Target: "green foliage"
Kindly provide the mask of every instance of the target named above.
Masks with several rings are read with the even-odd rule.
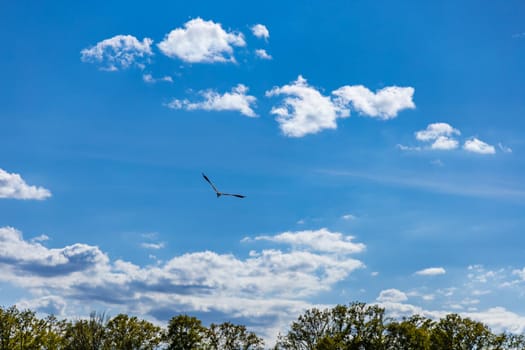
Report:
[[[105,340],[106,332],[105,328],[107,320],[105,314],[99,314],[92,312],[88,320],[78,320],[72,323],[69,323],[67,327],[65,337],[66,341],[65,350],[94,350],[103,349],[103,345]]]
[[[383,349],[384,326],[384,309],[377,306],[368,306],[363,303],[353,303],[348,306],[338,305],[331,309],[320,310],[316,309],[307,310],[303,315],[299,316],[298,321],[292,323],[291,328],[287,335],[279,337],[278,346],[283,349],[315,350],[326,349]]]
[[[0,307],[0,350],[194,350],[264,350],[264,341],[254,333],[247,331],[245,326],[225,322],[204,327],[199,319],[186,315],[175,316],[169,322],[166,331],[147,321],[121,314],[110,319],[103,314],[92,313],[88,319],[69,321],[50,316],[40,319],[30,310],[20,310],[14,306],[7,308]],[[273,350],[483,350],[525,350],[525,335],[504,333],[495,334],[484,324],[456,314],[450,314],[436,321],[417,315],[399,320],[385,319],[385,310],[375,305],[367,305],[363,303],[352,303],[322,310],[314,308],[306,311],[293,322],[285,335],[280,335]]]
[[[206,346],[205,348],[211,350],[258,350],[264,348],[264,343],[262,339],[258,337],[252,332],[247,332],[246,327],[242,325],[236,325],[226,322],[219,325],[211,324],[206,334],[205,340]]]
[[[200,349],[204,346],[203,341],[206,334],[206,329],[197,318],[186,315],[181,315],[173,317],[169,322],[165,340],[168,342],[168,350],[187,350]]]
[[[161,329],[149,322],[144,320],[140,320],[136,317],[130,317],[124,314],[119,314],[110,320],[106,326],[106,335],[103,349],[139,350],[152,350],[157,348],[161,341]]]

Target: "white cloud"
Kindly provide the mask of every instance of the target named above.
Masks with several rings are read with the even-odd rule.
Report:
[[[155,78],[150,74],[143,74],[143,81],[147,83],[151,83],[152,84],[158,82],[168,82],[172,83],[173,82],[173,78],[170,76],[164,76],[159,78]]]
[[[262,59],[271,60],[272,58],[272,56],[267,53],[266,50],[262,49],[258,49],[254,51],[258,57]]]
[[[458,148],[459,142],[452,137],[455,135],[461,135],[460,131],[454,128],[450,125],[446,123],[432,123],[434,124],[429,124],[425,130],[416,131],[415,136],[417,140],[425,142],[430,141],[434,141],[431,145],[431,149],[440,150],[450,150]]]
[[[421,151],[421,147],[417,147],[407,146],[401,144],[397,144],[396,147],[403,151]]]
[[[447,123],[432,123],[434,124],[429,124],[425,130],[417,131],[415,134],[417,140],[424,141],[430,141],[438,139],[439,137],[446,136],[461,135],[460,131],[454,128]]]
[[[66,301],[62,298],[58,296],[45,296],[40,298],[30,299],[23,299],[17,302],[16,304],[18,308],[23,310],[28,309],[35,311],[54,315],[63,316],[66,308]]]
[[[450,150],[455,149],[457,148],[459,144],[457,140],[450,138],[446,136],[440,136],[432,143],[431,147],[432,149],[441,150]]]
[[[269,38],[269,31],[265,25],[261,24],[257,24],[251,27],[251,28],[253,35],[257,37],[258,38],[263,38],[266,40],[270,39]]]
[[[142,244],[141,242],[141,247],[145,248],[146,249],[154,249],[156,250],[161,249],[165,247],[165,243],[162,242],[158,243],[151,243],[143,242]]]
[[[0,198],[25,199],[31,199],[42,200],[47,198],[51,196],[51,192],[49,190],[42,187],[31,186],[26,183],[19,174],[13,173],[9,173],[2,169],[0,169]]]
[[[200,91],[199,94],[204,97],[204,100],[199,102],[191,102],[187,99],[183,100],[175,99],[167,104],[168,107],[174,109],[199,110],[216,111],[237,111],[246,116],[251,117],[256,117],[256,114],[252,108],[252,104],[255,104],[256,100],[255,96],[247,95],[248,89],[245,85],[239,84],[229,93],[220,94],[213,90],[208,90]]]
[[[48,235],[43,234],[41,235],[40,235],[31,239],[32,242],[42,242],[46,241],[50,239]]]
[[[351,214],[346,214],[342,216],[342,219],[347,220],[355,220],[356,218],[356,216]]]
[[[367,88],[361,85],[354,86],[344,86],[332,92],[332,93],[338,97],[338,102],[344,105],[351,104],[355,110],[363,115],[373,117],[377,117],[381,119],[388,119],[395,118],[399,111],[406,109],[414,109],[415,105],[413,101],[414,88],[410,87],[400,87],[394,86],[386,87],[374,93]]]
[[[246,45],[243,34],[239,33],[225,31],[220,24],[212,21],[206,21],[200,18],[196,18],[185,23],[184,28],[178,28],[173,30],[165,36],[164,40],[159,43],[158,46],[162,53],[169,57],[176,57],[186,62],[195,63],[235,62],[233,54],[234,46],[242,47]]]
[[[507,153],[512,153],[512,149],[509,147],[504,145],[500,142],[499,144],[498,142],[498,146],[502,152]]]
[[[352,236],[345,236],[341,233],[335,232],[330,232],[327,228],[322,228],[315,231],[308,230],[293,232],[286,232],[273,236],[259,236],[255,237],[255,240],[263,240],[281,243],[289,244],[293,246],[303,247],[307,247],[316,251],[323,252],[340,253],[349,254],[358,253],[364,251],[366,247],[364,244],[351,242],[355,238]]]
[[[344,280],[354,271],[364,267],[363,263],[349,255],[363,249],[345,237],[330,232],[292,235],[286,233],[267,237],[267,241],[293,245],[296,249],[284,251],[273,248],[252,251],[244,258],[207,251],[188,253],[176,256],[164,262],[158,261],[151,265],[141,266],[122,260],[112,260],[97,247],[79,243],[61,248],[48,248],[38,243],[23,240],[22,233],[13,228],[4,227],[0,229],[0,283],[7,283],[23,288],[38,299],[23,302],[27,305],[36,305],[40,308],[67,310],[70,315],[84,309],[89,299],[89,309],[96,305],[118,311],[151,316],[164,322],[179,312],[204,312],[224,316],[228,319],[240,319],[258,327],[267,336],[276,336],[271,333],[284,326],[310,305],[305,299],[331,290],[335,284]],[[322,242],[314,242],[316,236]]]
[[[282,105],[271,109],[271,113],[278,116],[276,119],[279,124],[282,131],[286,136],[293,137],[301,137],[308,134],[317,133],[325,129],[337,129],[336,118],[349,117],[349,110],[336,104],[328,97],[324,96],[317,90],[308,84],[306,80],[302,76],[298,76],[297,80],[290,84],[279,87],[275,87],[265,93],[267,97],[282,95],[288,96],[284,100]]]
[[[397,290],[399,289],[389,289],[381,291],[379,296],[376,300],[379,302],[395,302],[393,303],[405,301],[409,298],[407,296],[404,292]]]
[[[115,71],[119,69],[125,69],[133,65],[143,68],[149,57],[153,55],[151,48],[152,39],[144,38],[142,42],[132,35],[117,35],[111,38],[106,39],[89,48],[81,50],[81,59],[83,62],[96,63],[100,63],[104,65],[102,69],[106,70]]]
[[[484,142],[476,138],[472,138],[466,141],[465,142],[463,148],[467,151],[482,154],[496,154],[495,147]]]
[[[446,270],[442,267],[430,267],[432,268],[428,268],[417,271],[415,274],[424,276],[428,276],[441,275],[446,273]]]
[[[457,313],[462,317],[469,318],[485,324],[494,332],[509,332],[517,334],[522,334],[525,330],[525,317],[521,316],[502,307],[494,307],[481,311],[457,312],[464,308],[458,304],[450,304],[449,307],[455,311],[445,310],[428,310],[418,306],[400,302],[389,301],[379,302],[379,306],[384,307],[388,316],[396,318],[407,317],[416,314],[436,320],[444,317],[451,312]]]

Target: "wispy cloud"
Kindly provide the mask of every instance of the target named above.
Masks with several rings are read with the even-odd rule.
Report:
[[[335,170],[323,169],[318,172],[333,176],[346,176],[389,185],[425,190],[435,192],[459,195],[481,197],[508,198],[525,198],[525,188],[521,187],[521,184],[513,186],[505,187],[498,185],[492,185],[486,184],[478,185],[469,178],[456,178],[452,181],[446,178],[426,177],[413,177],[408,174],[388,175],[378,175],[371,173],[356,171]]]
[[[83,62],[96,63],[100,63],[103,70],[115,71],[121,69],[125,69],[135,65],[143,69],[149,57],[153,55],[151,48],[153,41],[149,38],[145,38],[141,41],[131,35],[117,35],[113,37],[102,41],[91,47],[81,50],[81,59]]]
[[[441,275],[446,274],[446,270],[442,267],[432,267],[428,268],[425,268],[414,273],[417,275],[426,276],[430,276]]]
[[[505,153],[512,153],[512,149],[509,147],[504,145],[500,142],[499,144],[498,142],[498,146],[501,151]]]
[[[237,111],[246,116],[251,117],[255,117],[257,116],[252,107],[256,101],[255,96],[247,95],[248,89],[244,84],[239,84],[235,87],[231,89],[233,91],[221,94],[213,90],[208,90],[200,91],[199,94],[205,99],[197,102],[191,102],[186,99],[182,100],[178,99],[174,99],[166,106],[172,109],[200,110],[215,111]]]
[[[152,84],[158,82],[167,82],[171,83],[173,82],[173,78],[170,76],[164,76],[159,78],[155,78],[150,74],[143,74],[143,76],[142,77],[144,82]]]
[[[27,184],[19,174],[13,173],[9,173],[1,168],[0,171],[0,198],[4,198],[21,199],[27,200],[31,199],[42,200],[51,197],[51,193],[48,189]]]
[[[147,242],[143,242],[142,244],[141,242],[141,247],[145,248],[146,249],[152,249],[156,250],[161,249],[165,247],[165,243],[163,242],[157,243]]]
[[[224,30],[221,24],[210,21],[206,21],[200,18],[196,18],[189,21],[184,24],[184,28],[178,28],[173,30],[165,36],[164,40],[159,43],[158,47],[163,54],[172,58],[178,58],[185,62],[196,63],[236,62],[233,52],[235,46],[242,47],[246,45],[243,34]]]

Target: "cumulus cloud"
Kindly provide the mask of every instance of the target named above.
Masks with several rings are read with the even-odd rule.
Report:
[[[196,18],[189,21],[184,24],[184,28],[178,28],[173,30],[165,36],[164,40],[159,43],[158,46],[162,53],[171,58],[178,58],[186,62],[193,63],[236,62],[233,55],[234,47],[242,47],[246,45],[243,34],[224,30],[220,23],[216,23],[212,21],[206,21],[200,18]]]
[[[462,134],[458,129],[453,128],[449,123],[437,123],[429,124],[426,129],[415,132],[415,136],[418,141],[430,143],[430,149],[437,150],[451,150],[459,148],[459,141],[454,137]],[[496,153],[495,147],[484,142],[474,137],[472,137],[464,142],[463,149],[467,151],[482,154],[492,154]],[[401,150],[420,150],[420,147],[413,147],[398,145]],[[504,152],[510,153],[512,150],[504,146],[501,143],[497,146]]]
[[[273,59],[272,58],[272,56],[267,53],[266,50],[262,49],[257,49],[255,52],[258,57],[262,59],[269,60]]]
[[[440,136],[432,143],[431,147],[432,149],[443,150],[449,150],[456,149],[458,146],[458,141],[454,139],[450,138],[446,136]]]
[[[518,334],[522,334],[525,330],[525,317],[521,316],[502,307],[492,307],[482,311],[477,311],[457,312],[463,308],[461,305],[455,304],[448,305],[450,309],[434,310],[429,310],[416,305],[391,300],[381,301],[378,300],[380,306],[384,307],[388,316],[396,318],[408,317],[415,314],[436,320],[444,317],[451,312],[457,313],[462,317],[469,318],[485,324],[491,328],[494,332],[509,332]]]
[[[429,124],[425,130],[417,131],[415,134],[417,140],[424,141],[430,141],[435,140],[441,136],[445,136],[460,135],[460,131],[454,128],[447,123],[441,123],[437,123]]]
[[[472,138],[464,142],[463,148],[467,151],[482,154],[496,154],[495,147],[484,142],[476,138]]]
[[[251,117],[255,117],[257,116],[252,107],[256,100],[255,96],[247,95],[248,87],[242,84],[238,84],[236,87],[232,88],[232,92],[221,94],[213,90],[208,90],[200,91],[199,93],[204,99],[203,101],[195,102],[191,102],[186,99],[182,100],[176,99],[167,104],[167,107],[174,109],[199,110],[216,111],[237,111],[246,116]]]
[[[363,249],[347,237],[321,229],[320,233],[312,232],[285,233],[266,237],[266,242],[292,245],[295,249],[285,251],[274,248],[253,251],[245,258],[208,251],[202,251],[178,255],[164,262],[158,261],[154,265],[140,266],[124,260],[112,260],[97,247],[79,243],[61,248],[48,248],[39,243],[24,240],[21,232],[9,227],[2,227],[0,231],[0,282],[22,287],[38,298],[32,301],[23,301],[28,305],[36,305],[40,308],[63,309],[62,299],[68,305],[84,305],[88,299],[91,306],[95,304],[150,316],[165,321],[178,312],[203,312],[224,315],[229,319],[244,319],[263,328],[263,332],[273,329],[281,322],[285,324],[308,306],[307,298],[332,289],[335,284],[347,278],[354,271],[365,266],[350,255]],[[316,236],[322,242],[315,242]],[[259,241],[252,238],[251,243]]]
[[[414,88],[410,87],[402,87],[392,86],[383,88],[374,93],[367,88],[361,85],[354,86],[344,86],[332,92],[336,96],[338,97],[339,103],[345,104],[351,104],[354,110],[365,116],[376,117],[382,119],[388,119],[395,118],[399,111],[406,109],[414,109],[415,105],[413,101]]]
[[[403,292],[397,289],[388,289],[380,292],[380,294],[376,300],[380,302],[400,302],[405,301],[408,299],[407,295]]]
[[[23,299],[17,302],[16,304],[19,309],[30,309],[38,312],[61,316],[63,315],[66,307],[66,301],[62,298],[58,296],[45,296],[40,298],[30,299]]]
[[[365,250],[365,245],[361,243],[355,243],[351,241],[355,238],[352,236],[345,236],[341,233],[335,232],[330,232],[327,228],[322,228],[315,231],[309,230],[294,232],[286,232],[273,236],[259,236],[255,237],[255,240],[263,240],[281,243],[289,244],[293,246],[304,247],[310,248],[316,251],[325,252],[351,254],[361,252]]]
[[[0,168],[0,198],[24,199],[28,200],[29,199],[43,200],[51,196],[51,192],[47,189],[40,187],[29,185],[25,182],[19,174],[14,173],[10,173]]]
[[[149,38],[145,38],[141,41],[131,35],[117,35],[113,37],[102,41],[91,47],[81,50],[81,60],[84,62],[103,64],[102,69],[112,71],[128,68],[133,65],[143,68],[149,57],[153,55],[151,48],[153,41]]]
[[[82,271],[88,271],[108,262],[108,257],[96,247],[83,244],[75,244],[59,249],[49,249],[37,242],[33,241],[25,241],[22,236],[21,232],[11,227],[2,227],[0,230],[0,265],[12,274],[12,278],[25,278],[21,276],[39,275],[43,277],[58,276],[68,275],[75,272]]]
[[[317,133],[325,129],[337,129],[336,119],[341,118],[348,117],[350,113],[348,109],[340,106],[333,102],[330,97],[324,96],[316,89],[308,84],[306,80],[300,75],[295,82],[281,87],[275,87],[265,93],[267,97],[282,95],[287,96],[284,100],[282,105],[271,108],[271,113],[277,116],[276,120],[279,124],[282,131],[286,136],[295,137],[301,137],[308,134]]]
[[[414,274],[425,276],[428,276],[441,275],[446,273],[446,270],[442,267],[432,267],[430,268],[426,268],[418,271]]]
[[[307,83],[306,79],[299,75],[296,81],[280,87],[275,87],[265,93],[267,97],[282,95],[286,96],[282,104],[271,109],[271,113],[277,116],[276,120],[284,134],[291,137],[301,137],[308,134],[317,133],[325,129],[337,129],[336,119],[350,116],[351,108],[362,115],[384,119],[395,118],[400,110],[411,108],[415,108],[412,98],[414,91],[413,87],[401,87],[393,86],[384,88],[374,93],[363,86],[345,86],[333,91],[331,96],[325,96],[318,90]]]
[[[461,135],[460,131],[454,128],[450,125],[446,123],[432,123],[434,124],[429,124],[425,130],[417,131],[415,134],[417,140],[425,142],[429,141],[433,141],[431,145],[431,149],[442,150],[449,150],[457,148],[459,144],[457,140],[452,137],[455,135]]]
[[[265,25],[261,24],[257,24],[251,27],[251,28],[253,35],[257,37],[258,38],[263,38],[266,40],[270,39],[269,38],[269,31]]]

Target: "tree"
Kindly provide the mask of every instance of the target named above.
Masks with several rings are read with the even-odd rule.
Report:
[[[316,347],[321,340],[331,335],[327,332],[330,319],[330,309],[320,310],[316,308],[311,308],[313,309],[306,310],[304,314],[300,315],[297,320],[292,323],[289,332],[284,336],[279,336],[278,343],[278,347],[285,349],[310,350],[316,350]]]
[[[14,306],[7,309],[0,308],[0,350],[10,350],[15,348],[16,341],[15,336],[18,330],[18,324],[19,310]]]
[[[348,306],[338,305],[331,309],[320,310],[316,309],[307,310],[297,321],[293,322],[287,335],[279,337],[278,346],[284,349],[319,350],[324,349],[358,349],[383,349],[384,344],[383,335],[385,329],[384,320],[384,309],[377,306],[368,306],[363,303],[353,303]]]
[[[455,350],[461,350],[465,349],[474,350],[490,348],[493,337],[488,327],[481,323],[472,320],[468,318],[462,318],[456,314],[450,314],[439,320],[432,329],[430,339],[432,344],[431,349],[434,350],[446,349]]]
[[[401,322],[392,321],[386,327],[386,335],[385,339],[386,345],[386,349],[391,350],[430,350],[431,345],[430,334],[431,329],[434,323],[430,320],[418,315],[415,315],[408,318],[404,318]]]
[[[258,337],[252,332],[247,332],[246,327],[242,325],[235,325],[229,322],[226,322],[218,325],[212,323],[206,333],[206,348],[210,350],[256,350],[263,349],[264,343],[262,339]]]
[[[65,350],[96,350],[103,349],[105,338],[105,327],[107,319],[104,313],[99,314],[92,312],[88,320],[78,320],[67,325],[67,329],[65,333]]]
[[[106,349],[133,350],[153,350],[161,343],[161,329],[149,322],[144,320],[140,320],[136,317],[130,317],[124,314],[119,314],[113,318],[107,323],[104,347]]]
[[[168,350],[186,350],[201,349],[203,345],[203,340],[206,335],[206,328],[202,326],[201,321],[194,317],[191,317],[187,315],[180,315],[174,317],[169,321],[167,333],[165,339],[168,344]]]

